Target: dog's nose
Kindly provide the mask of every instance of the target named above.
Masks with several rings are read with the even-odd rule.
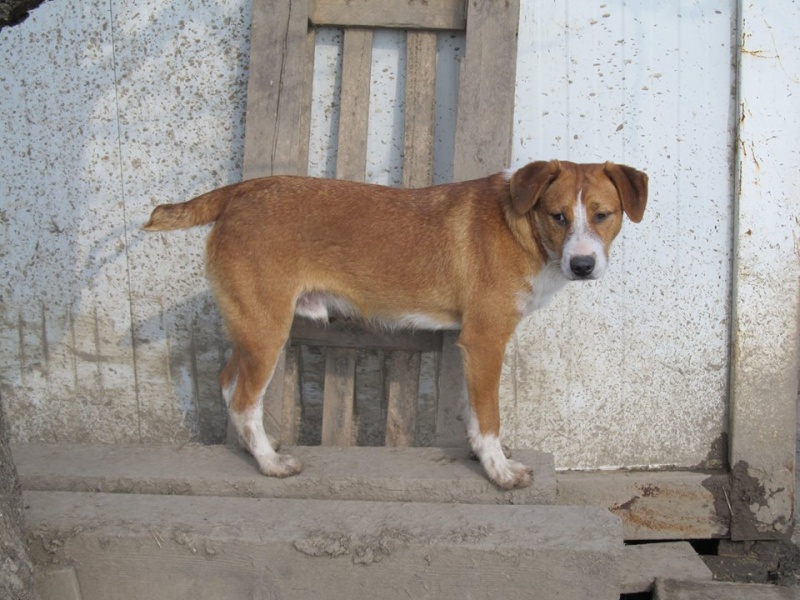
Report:
[[[595,268],[595,259],[591,256],[576,256],[570,259],[570,269],[577,277],[584,278],[589,276]]]

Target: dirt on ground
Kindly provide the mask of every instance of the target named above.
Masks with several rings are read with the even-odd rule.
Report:
[[[722,540],[719,545],[716,555],[703,555],[702,558],[712,572],[715,580],[744,583],[774,584],[786,587],[800,587],[800,548],[790,541],[773,541],[733,542]]]

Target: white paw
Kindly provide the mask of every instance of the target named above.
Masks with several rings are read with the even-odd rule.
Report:
[[[280,478],[292,476],[302,472],[304,465],[300,460],[286,454],[274,454],[266,457],[256,457],[259,464],[260,471],[265,475]]]
[[[504,465],[500,464],[495,464],[492,469],[486,468],[487,474],[492,481],[499,487],[506,490],[528,487],[532,484],[533,478],[533,470],[529,467],[519,462],[512,460],[506,460]]]

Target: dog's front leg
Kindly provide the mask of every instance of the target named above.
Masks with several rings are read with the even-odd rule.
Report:
[[[486,335],[483,328],[474,329],[465,324],[458,342],[462,352],[469,399],[467,430],[470,445],[472,450],[481,462],[490,480],[503,489],[510,489],[530,486],[532,479],[532,470],[523,464],[508,458],[500,441],[499,386],[502,365],[505,349],[510,333],[502,335],[494,334]]]

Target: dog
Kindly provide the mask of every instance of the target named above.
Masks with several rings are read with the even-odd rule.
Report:
[[[505,348],[518,323],[532,311],[544,307],[567,282],[599,279],[607,269],[610,245],[621,229],[624,214],[634,223],[641,222],[647,201],[648,175],[634,168],[614,163],[582,164],[553,160],[532,162],[521,168],[470,181],[415,189],[402,189],[345,181],[281,175],[245,181],[209,192],[183,203],[156,206],[144,230],[165,231],[215,223],[207,239],[206,268],[209,281],[233,344],[232,354],[219,378],[231,421],[264,475],[283,477],[301,472],[302,462],[277,450],[262,425],[262,398],[296,315],[327,322],[330,315],[356,317],[383,324],[431,329],[460,329],[458,343],[462,354],[469,401],[465,411],[469,443],[491,481],[504,490],[529,486],[533,477],[530,468],[508,457],[500,441],[499,383]]]

